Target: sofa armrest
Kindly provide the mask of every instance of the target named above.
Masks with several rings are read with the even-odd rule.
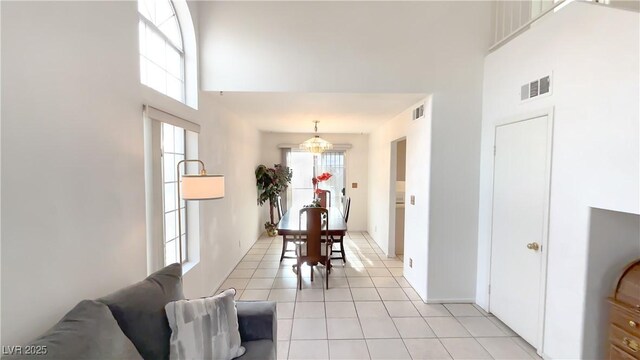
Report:
[[[238,317],[239,329],[242,342],[261,340],[271,340],[275,342],[277,338],[277,322],[276,303],[271,301],[237,301],[236,305]]]

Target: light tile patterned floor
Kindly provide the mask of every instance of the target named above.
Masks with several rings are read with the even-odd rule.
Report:
[[[278,359],[539,359],[533,348],[497,319],[473,304],[425,304],[402,275],[402,260],[388,258],[366,233],[350,232],[345,240],[347,264],[336,262],[329,278],[329,290],[324,289],[324,268],[315,269],[315,282],[310,281],[308,266],[303,266],[303,290],[296,291],[296,276],[290,269],[295,260],[291,259],[279,263],[282,241],[281,237],[261,237],[221,286],[220,290],[232,287],[237,288],[237,298],[244,300],[272,300],[277,302],[278,322]]]

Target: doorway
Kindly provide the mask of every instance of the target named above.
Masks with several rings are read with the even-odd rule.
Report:
[[[400,258],[400,260],[404,260],[404,239],[405,217],[405,192],[406,170],[406,138],[397,142],[396,153],[396,179],[395,184],[396,188],[395,199],[395,248],[396,256]]]
[[[551,116],[545,115],[496,126],[495,135],[493,204],[490,288],[490,311],[525,340],[540,350],[542,340],[546,271],[547,241],[552,133]]]
[[[404,245],[405,223],[405,198],[406,170],[407,142],[406,138],[401,138],[391,142],[390,165],[391,166],[390,173],[389,232],[389,255],[397,257],[404,262]]]

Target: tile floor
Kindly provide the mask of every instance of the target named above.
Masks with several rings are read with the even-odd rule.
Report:
[[[345,240],[347,265],[336,262],[329,278],[329,290],[324,289],[324,268],[316,269],[314,283],[309,280],[309,266],[303,265],[303,290],[296,290],[296,276],[291,269],[294,259],[279,260],[282,243],[281,237],[259,239],[221,286],[220,290],[232,287],[237,289],[237,297],[241,300],[271,300],[277,302],[278,324],[278,359],[539,359],[533,348],[497,319],[473,304],[425,304],[403,276],[402,260],[388,258],[366,233],[350,232]]]

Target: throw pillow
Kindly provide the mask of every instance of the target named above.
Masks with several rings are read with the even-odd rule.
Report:
[[[229,360],[243,355],[246,349],[241,346],[241,340],[238,325],[238,320],[234,297],[235,289],[229,289],[215,296],[192,300],[181,300],[169,303],[165,308],[170,326],[172,331],[170,344],[170,360],[203,359]]]
[[[177,263],[168,266],[148,276],[145,280],[97,300],[108,306],[121,329],[136,347],[145,360],[169,360],[169,341],[171,333],[164,308],[168,302],[184,299],[182,287],[182,267]]]

